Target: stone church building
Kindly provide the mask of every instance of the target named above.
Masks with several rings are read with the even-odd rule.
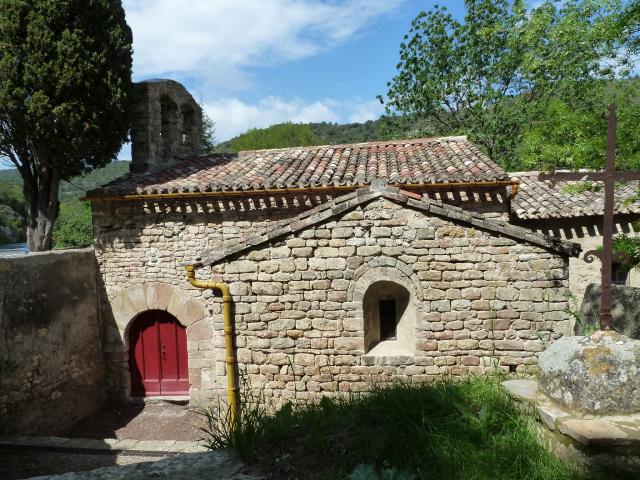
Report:
[[[518,183],[463,137],[437,138],[198,155],[202,111],[182,86],[172,81],[152,81],[139,84],[131,173],[87,194],[92,205],[96,256],[104,294],[100,298],[111,393],[118,396],[186,396],[196,405],[224,392],[227,385],[222,299],[218,291],[191,286],[184,266],[195,265],[197,278],[227,284],[231,296],[234,346],[233,360],[254,389],[260,389],[274,405],[286,398],[304,402],[318,397],[367,389],[371,383],[405,379],[423,381],[447,375],[481,374],[496,367],[521,374],[536,370],[537,356],[549,342],[570,331],[568,307],[569,258],[577,256],[580,246],[508,222]]]

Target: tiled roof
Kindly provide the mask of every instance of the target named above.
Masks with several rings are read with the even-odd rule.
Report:
[[[195,264],[202,266],[215,264],[229,257],[242,254],[283,237],[306,229],[378,198],[383,197],[391,201],[425,213],[467,225],[502,236],[528,243],[569,256],[578,256],[581,248],[579,244],[546,235],[497,219],[490,219],[480,214],[438,201],[430,199],[426,196],[387,186],[381,187],[375,184],[370,187],[365,187],[322,204],[312,209],[303,212],[293,218],[281,221],[263,230],[239,239],[234,245],[223,247],[201,253]]]
[[[575,181],[564,181],[552,182],[548,180],[542,181],[538,179],[539,171],[511,173],[512,179],[521,181],[518,192],[512,202],[512,212],[519,219],[525,220],[555,218],[571,218],[585,216],[597,216],[603,214],[604,204],[604,188],[597,191],[584,191],[577,194],[575,185],[586,183]],[[640,184],[638,181],[631,181],[616,186],[615,195],[615,212],[621,214],[640,214],[640,201],[634,198],[638,196]],[[595,185],[603,185],[596,181]]]
[[[216,154],[183,160],[161,171],[142,174],[128,174],[98,189],[88,192],[88,197],[173,193],[229,191],[257,191],[267,189],[292,188],[307,188],[331,186],[361,186],[369,184],[375,178],[383,179],[392,184],[422,184],[464,182],[488,182],[509,180],[507,173],[464,137],[436,138],[326,146],[301,147],[269,150],[247,151],[234,154]]]

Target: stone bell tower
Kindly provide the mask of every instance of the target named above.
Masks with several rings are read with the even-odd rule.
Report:
[[[165,167],[185,157],[196,155],[202,153],[202,109],[182,84],[172,80],[158,79],[135,83],[136,95],[132,133],[132,162],[130,168],[131,172],[138,173],[154,171]]]

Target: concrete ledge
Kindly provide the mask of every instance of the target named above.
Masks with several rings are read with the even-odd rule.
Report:
[[[625,415],[598,416],[594,415],[580,415],[570,411],[554,402],[542,392],[536,380],[510,380],[502,383],[503,388],[518,404],[521,410],[535,418],[547,446],[560,458],[567,462],[588,470],[596,478],[637,478],[640,471],[640,413]]]

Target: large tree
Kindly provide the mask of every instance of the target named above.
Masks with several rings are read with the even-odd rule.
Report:
[[[559,99],[573,105],[588,102],[589,96],[602,79],[615,77],[620,60],[618,56],[623,42],[620,25],[623,3],[616,0],[582,0],[548,1],[530,11],[523,0],[465,0],[466,13],[462,21],[456,19],[443,8],[438,7],[418,15],[400,48],[399,72],[388,85],[386,114],[392,119],[404,116],[435,119],[439,132],[466,134],[485,147],[489,155],[507,168],[519,166],[514,154],[526,127],[548,108],[549,101]]]
[[[623,33],[629,40],[629,53],[633,56],[637,63],[640,52],[640,0],[630,0],[622,16],[622,21]]]
[[[539,119],[534,121],[524,129],[522,141],[515,152],[522,169],[536,169],[563,168],[575,170],[582,168],[602,168],[606,156],[607,142],[607,122],[604,113],[611,102],[617,102],[617,148],[616,165],[622,170],[640,170],[640,137],[638,133],[640,125],[640,79],[630,79],[625,81],[605,82],[590,90],[592,101],[585,105],[567,102],[557,98],[546,103]]]
[[[5,157],[19,170],[24,182],[24,194],[27,205],[27,242],[32,251],[50,250],[53,225],[59,213],[58,190],[60,181],[105,165],[115,157],[128,135],[133,94],[131,78],[132,60],[132,33],[125,20],[125,13],[119,0],[0,0],[0,157]]]

